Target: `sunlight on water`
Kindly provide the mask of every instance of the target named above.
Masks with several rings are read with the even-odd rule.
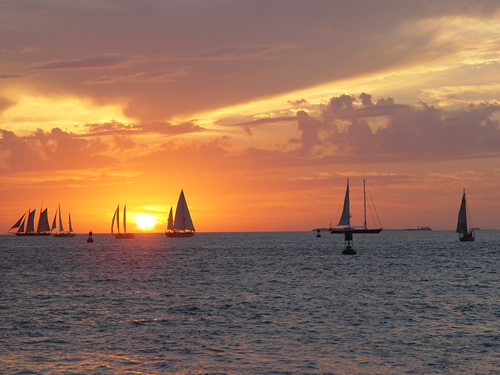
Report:
[[[94,244],[87,244],[83,235],[63,240],[24,238],[1,236],[1,290],[0,309],[3,319],[0,329],[0,373],[170,374],[239,373],[369,374],[494,373],[499,367],[499,332],[498,271],[500,231],[481,231],[474,243],[460,243],[453,232],[387,232],[376,235],[361,235],[353,239],[357,256],[340,255],[344,243],[341,236],[325,234],[318,239],[313,232],[283,233],[199,233],[193,238],[170,238],[157,234],[139,234],[134,240],[118,241],[107,235],[94,235]]]

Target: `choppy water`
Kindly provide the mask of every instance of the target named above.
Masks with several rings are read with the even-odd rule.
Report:
[[[168,238],[161,234],[139,235],[134,240],[115,240],[109,235],[96,235],[94,244],[87,244],[85,235],[67,239],[0,236],[0,374],[7,374],[299,374],[492,374],[500,372],[500,274],[498,269],[500,254],[500,231],[478,231],[475,243],[460,243],[452,231],[415,232],[385,231],[377,235],[354,235],[355,256],[341,255],[343,236],[324,233],[317,239],[314,232],[268,233],[198,233],[194,238]]]

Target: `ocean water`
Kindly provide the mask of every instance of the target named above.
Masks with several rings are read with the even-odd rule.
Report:
[[[88,244],[84,234],[71,238],[26,238],[4,235],[0,239],[0,374],[496,374],[500,373],[500,231],[478,231],[475,243],[461,243],[453,231],[384,231],[377,235],[354,235],[355,256],[342,255],[343,236],[323,232],[319,239],[314,232],[244,233],[198,233],[192,238],[168,238],[161,234],[139,234],[132,240],[116,240],[108,234],[94,234],[95,243]]]

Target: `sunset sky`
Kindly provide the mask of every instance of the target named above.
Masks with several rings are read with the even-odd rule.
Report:
[[[473,226],[500,229],[500,2],[496,1],[297,0],[126,0],[0,0],[0,232],[5,233],[26,210],[48,206],[50,221],[59,203],[64,216],[70,211],[76,232],[109,232],[115,207],[127,203],[130,230],[140,232],[133,222],[138,213],[156,216],[155,233],[164,231],[169,210],[183,188],[197,231],[280,231],[305,230],[337,224],[340,217],[347,177],[351,184],[352,224],[362,225],[362,182],[365,178],[384,229],[430,226],[434,229],[455,229],[462,190],[466,188]]]

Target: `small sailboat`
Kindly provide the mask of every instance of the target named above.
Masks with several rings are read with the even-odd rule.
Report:
[[[53,233],[53,236],[58,238],[69,237],[73,237],[76,235],[73,231],[70,214],[68,214],[69,216],[69,230],[67,231],[64,230],[62,221],[61,216],[61,212],[60,205],[58,205],[58,208],[54,217],[51,229],[52,231],[57,228],[57,218],[59,222],[59,229],[58,233]]]
[[[17,222],[9,229],[8,233],[12,233],[21,236],[43,236],[52,234],[50,228],[48,220],[48,214],[47,209],[43,210],[40,214],[36,231],[34,230],[35,222],[35,217],[36,209],[32,211],[30,209],[25,212]],[[18,231],[12,231],[16,229]]]
[[[172,208],[170,210],[168,219],[167,224],[167,230],[164,234],[168,237],[190,237],[194,236],[195,229],[190,215],[186,200],[182,189],[181,191],[175,213],[175,219],[173,219]]]
[[[111,233],[114,234],[115,239],[130,239],[135,237],[136,236],[132,233],[127,233],[126,228],[126,205],[124,205],[123,216],[123,226],[124,232],[122,233],[120,232],[119,213],[119,203],[113,217],[111,227]],[[116,219],[117,227],[117,233],[114,233],[114,225]]]
[[[470,222],[467,212],[466,194],[464,189],[461,203],[458,215],[457,226],[456,232],[459,233],[459,241],[475,241],[475,234],[473,229],[468,230],[468,221]]]
[[[363,180],[364,214],[364,225],[361,227],[356,227],[352,226],[350,221],[351,217],[350,208],[349,185],[349,178],[347,181],[347,186],[344,201],[343,211],[342,212],[341,217],[337,226],[343,226],[340,228],[333,228],[331,231],[332,234],[339,234],[347,232],[356,233],[368,233],[373,234],[380,233],[383,229],[382,227],[376,228],[371,229],[367,227],[366,216],[366,193],[365,180]]]

